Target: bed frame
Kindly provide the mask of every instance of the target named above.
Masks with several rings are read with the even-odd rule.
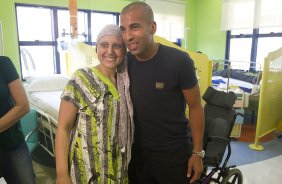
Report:
[[[55,157],[55,143],[54,145],[55,137],[57,120],[56,120],[47,113],[39,109],[35,106],[30,105],[35,109],[36,109],[37,115],[38,127],[37,127],[39,132],[41,133],[41,135],[39,134],[39,140],[38,144],[53,157]]]

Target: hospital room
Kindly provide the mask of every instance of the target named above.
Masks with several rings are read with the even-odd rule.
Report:
[[[206,127],[211,127],[215,130],[205,130],[206,141],[203,147],[207,155],[202,156],[204,167],[199,180],[193,183],[252,184],[263,183],[280,184],[282,179],[281,165],[282,161],[282,12],[282,0],[139,0],[149,5],[153,11],[157,29],[153,35],[157,51],[163,45],[171,47],[189,55],[195,65],[195,78],[198,82],[201,100],[200,104],[204,107],[206,123]],[[69,82],[80,69],[88,67],[93,68],[99,64],[98,54],[97,50],[101,32],[105,25],[112,24],[121,26],[122,32],[126,32],[122,25],[121,10],[136,0],[0,0],[0,56],[6,56],[11,60],[19,76],[28,100],[30,111],[20,119],[20,124],[32,161],[36,184],[52,184],[56,182],[56,164],[55,143],[61,99],[64,89],[70,89]],[[227,118],[228,126],[217,122],[218,127],[207,126],[209,120],[207,111],[213,107],[225,118],[227,112],[233,114]],[[209,163],[210,154],[224,141],[222,151],[217,154],[216,163]],[[0,169],[0,184],[9,184],[2,175],[2,148],[0,147],[1,164]],[[225,126],[227,133],[222,141],[213,142],[218,133],[224,131]],[[207,99],[212,95],[224,104],[222,106],[212,100]],[[163,88],[163,83],[157,81],[155,87]],[[189,107],[186,112],[189,118]]]

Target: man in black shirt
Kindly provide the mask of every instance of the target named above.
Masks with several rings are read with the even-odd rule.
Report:
[[[187,53],[154,42],[153,37],[156,31],[156,25],[152,10],[146,3],[140,2],[134,2],[125,7],[121,13],[121,25],[122,35],[129,51],[128,56],[130,84],[130,89],[134,110],[135,136],[129,172],[129,181],[133,184],[185,184],[194,182],[199,178],[203,167],[202,159],[203,155],[202,146],[202,142],[204,130],[204,115],[201,103],[198,82],[195,72],[195,68],[192,60]],[[192,135],[193,145],[189,144],[188,127],[188,120],[185,114],[186,102],[189,107],[189,123]]]

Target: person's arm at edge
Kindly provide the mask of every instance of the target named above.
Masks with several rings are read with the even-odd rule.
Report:
[[[13,108],[8,111],[5,115],[0,118],[0,132],[2,132],[6,130],[12,126],[17,122],[26,114],[30,111],[30,109],[28,99],[25,91],[21,81],[19,80],[21,79],[16,79],[8,84],[8,87],[10,91],[10,93],[14,101],[15,105]]]
[[[57,178],[56,183],[59,184],[59,183],[64,184],[71,183],[69,175],[68,160],[70,145],[70,137],[71,131],[74,125],[78,110],[75,106],[75,105],[70,102],[66,101],[62,99],[61,101],[59,113],[58,123],[58,127],[56,131],[55,146],[56,166],[56,170]]]
[[[194,151],[198,152],[202,150],[202,144],[204,132],[205,125],[204,122],[204,113],[203,108],[201,104],[201,99],[200,92],[198,84],[193,87],[194,88],[188,89],[186,89],[182,90],[183,93],[187,103],[189,107],[189,123],[191,131],[193,143],[193,151]],[[187,176],[190,177],[190,183],[192,183],[199,179],[201,173],[203,168],[203,163],[201,158],[192,154],[192,155],[189,160],[188,167]],[[193,176],[192,175],[192,170],[194,171]]]

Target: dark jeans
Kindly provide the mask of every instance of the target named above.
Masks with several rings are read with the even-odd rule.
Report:
[[[187,176],[188,160],[192,150],[191,146],[186,145],[181,147],[169,150],[154,151],[142,150],[140,146],[134,144],[132,148],[132,157],[129,165],[129,169],[128,173],[129,177],[129,183],[132,184],[189,184],[189,179]]]
[[[35,184],[35,176],[33,168],[32,163],[31,157],[27,146],[25,142],[23,140],[17,147],[5,152],[0,151],[0,172],[2,177],[4,177],[5,181],[9,184]]]

